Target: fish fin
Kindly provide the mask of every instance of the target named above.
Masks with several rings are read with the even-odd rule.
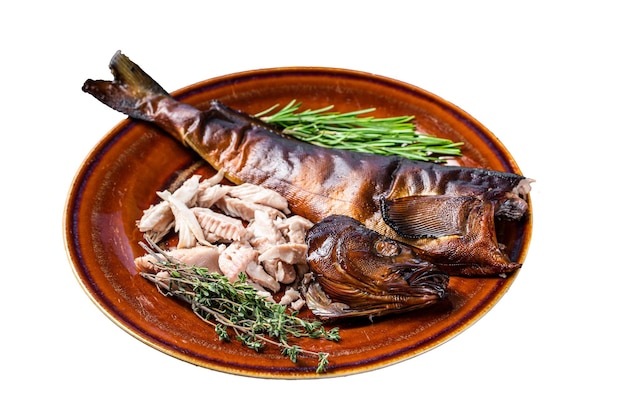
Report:
[[[392,199],[383,199],[382,210],[383,220],[402,237],[414,239],[423,238],[436,238],[445,236],[462,235],[465,229],[465,220],[472,204],[476,199],[472,197],[459,196],[426,195],[428,196],[411,196]]]
[[[114,81],[95,80],[87,79],[83,85],[82,90],[90,94],[108,106],[131,117],[150,121],[145,116],[145,111],[140,111],[140,107],[143,103],[145,98],[152,96],[170,96],[167,92],[153,79],[138,66],[118,50],[111,60],[109,66],[114,77]]]

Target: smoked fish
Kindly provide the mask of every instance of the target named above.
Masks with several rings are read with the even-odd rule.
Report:
[[[527,214],[531,180],[516,174],[477,168],[451,166],[409,160],[401,157],[375,155],[320,147],[288,137],[254,117],[214,100],[206,111],[177,101],[135,63],[118,51],[109,62],[115,80],[86,80],[82,89],[110,107],[131,117],[153,123],[190,148],[217,170],[222,170],[226,178],[236,184],[251,183],[277,191],[287,199],[291,212],[318,223],[330,215],[345,215],[382,235],[412,246],[421,259],[428,260],[450,275],[469,276],[504,276],[522,266],[510,260],[498,241],[496,230],[496,218],[508,221],[521,221]]]
[[[449,277],[434,265],[419,258],[413,247],[383,236],[365,227],[351,217],[332,215],[317,223],[307,232],[306,241],[308,247],[307,261],[311,270],[314,274],[314,278],[305,293],[307,304],[315,315],[323,319],[335,319],[348,317],[367,316],[372,317],[405,312],[427,307],[439,302],[446,297]]]

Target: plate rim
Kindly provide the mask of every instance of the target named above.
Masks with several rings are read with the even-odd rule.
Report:
[[[84,158],[71,181],[63,212],[63,235],[65,250],[74,275],[83,290],[100,311],[124,331],[147,345],[163,353],[188,363],[221,372],[245,376],[276,379],[299,379],[322,378],[343,376],[370,371],[405,361],[427,352],[449,341],[471,327],[493,308],[509,290],[519,274],[519,270],[503,281],[500,286],[489,295],[487,303],[482,305],[479,311],[461,323],[455,323],[454,329],[442,336],[401,353],[384,359],[378,358],[372,363],[363,365],[353,369],[338,369],[328,374],[294,371],[277,373],[269,371],[263,372],[240,369],[205,362],[181,351],[175,347],[168,348],[155,342],[141,332],[131,328],[107,307],[88,284],[77,263],[79,259],[76,248],[72,246],[72,221],[78,195],[77,188],[88,176],[88,171],[94,167],[94,162],[107,146],[111,146],[111,140],[139,123],[127,117],[110,128],[96,143]],[[263,68],[243,71],[213,77],[187,85],[172,92],[172,96],[184,102],[189,95],[202,93],[204,89],[214,89],[217,85],[243,79],[265,77],[269,78],[303,72],[309,75],[344,76],[404,90],[411,94],[417,93],[428,98],[447,111],[463,116],[468,121],[482,129],[481,136],[487,137],[490,142],[506,160],[511,172],[523,175],[516,161],[500,140],[484,125],[458,106],[435,94],[420,87],[388,77],[358,70],[329,67],[301,66]],[[524,230],[525,239],[520,248],[519,257],[522,261],[526,259],[532,236],[532,226],[533,214],[531,198],[528,198],[529,213]]]

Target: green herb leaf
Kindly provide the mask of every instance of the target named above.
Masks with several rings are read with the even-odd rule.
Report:
[[[443,156],[461,156],[461,147],[463,143],[424,134],[417,132],[413,123],[414,116],[379,118],[363,115],[375,111],[375,108],[365,109],[343,113],[331,111],[334,106],[329,106],[315,110],[298,111],[301,105],[293,100],[285,106],[272,114],[271,113],[278,108],[278,104],[254,115],[258,118],[297,139],[309,142],[322,147],[336,148],[383,155],[397,155],[412,159],[439,163],[444,162]]]
[[[300,355],[305,355],[318,358],[317,372],[324,372],[328,365],[328,353],[309,351],[288,342],[292,338],[308,337],[317,339],[322,338],[335,342],[340,340],[338,327],[327,331],[320,321],[308,321],[297,316],[297,312],[289,311],[287,307],[261,297],[253,286],[247,284],[245,274],[241,274],[238,280],[232,283],[223,275],[210,272],[206,269],[180,263],[171,258],[155,244],[146,238],[150,246],[140,242],[141,247],[154,256],[153,264],[156,270],[165,272],[169,274],[141,273],[144,278],[154,283],[162,294],[175,297],[189,303],[195,314],[204,321],[212,325],[220,340],[226,342],[231,341],[231,334],[245,346],[256,351],[261,351],[267,343],[281,347],[282,354],[295,362]]]

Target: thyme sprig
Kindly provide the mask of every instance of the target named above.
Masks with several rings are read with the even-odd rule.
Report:
[[[414,116],[404,116],[381,118],[363,115],[375,111],[375,107],[343,113],[332,111],[332,105],[314,110],[298,111],[302,104],[293,100],[285,106],[274,112],[279,106],[275,105],[255,115],[265,122],[276,127],[284,133],[301,140],[325,147],[336,148],[385,155],[397,155],[412,159],[440,163],[446,161],[441,156],[461,156],[461,147],[463,143],[424,134],[417,132],[413,122]]]
[[[319,321],[309,321],[297,316],[298,311],[290,311],[287,306],[281,305],[260,296],[254,287],[246,282],[246,275],[242,273],[236,281],[231,283],[227,277],[200,267],[183,264],[171,258],[147,238],[150,247],[142,242],[139,243],[148,253],[154,255],[154,265],[157,270],[168,274],[142,272],[141,276],[154,283],[163,295],[175,297],[189,303],[194,313],[205,322],[213,326],[220,341],[230,341],[232,336],[245,346],[256,351],[261,351],[267,343],[280,347],[282,354],[295,363],[301,355],[318,358],[316,373],[325,372],[329,363],[329,353],[312,351],[291,343],[291,339],[308,337],[314,339],[324,338],[335,342],[340,340],[339,329],[333,328],[327,331]]]

